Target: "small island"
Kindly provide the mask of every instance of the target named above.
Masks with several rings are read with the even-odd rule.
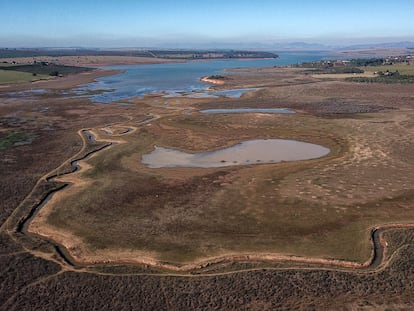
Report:
[[[224,80],[228,79],[227,77],[219,75],[212,75],[210,76],[202,77],[200,80],[200,81],[214,84],[218,85],[222,85],[226,83],[225,82]]]

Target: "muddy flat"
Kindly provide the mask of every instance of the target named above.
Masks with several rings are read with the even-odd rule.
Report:
[[[2,179],[0,207],[1,227],[0,234],[2,271],[0,299],[4,310],[43,308],[59,305],[86,303],[105,309],[117,299],[120,309],[130,309],[139,301],[145,301],[145,308],[159,310],[178,306],[195,309],[217,306],[223,309],[238,309],[241,302],[233,297],[247,297],[253,309],[277,309],[282,304],[291,308],[357,309],[368,305],[374,309],[410,308],[412,304],[413,278],[412,260],[414,235],[413,159],[413,91],[410,85],[363,84],[347,82],[340,78],[323,79],[306,74],[301,69],[273,68],[237,69],[226,75],[225,84],[213,86],[218,90],[251,88],[239,98],[217,98],[165,97],[154,94],[107,104],[93,103],[90,98],[97,92],[79,91],[78,86],[103,76],[116,73],[101,70],[42,82],[2,86],[0,93],[0,175]],[[293,140],[326,147],[331,152],[319,158],[291,162],[261,163],[207,168],[193,167],[148,167],[141,159],[158,147],[188,155],[203,154],[225,149],[252,140]],[[243,113],[202,113],[210,109],[242,109]],[[274,113],[277,108],[296,112],[288,114]]]
[[[29,230],[65,247],[77,262],[132,262],[156,265],[164,261],[169,267],[190,266],[224,257],[251,256],[257,258],[300,257],[305,261],[336,260],[347,265],[365,265],[371,261],[373,245],[370,238],[373,228],[390,224],[409,224],[413,222],[412,156],[411,147],[413,119],[411,87],[405,85],[359,84],[342,81],[322,81],[293,69],[272,68],[268,69],[241,69],[227,81],[233,87],[262,87],[246,94],[239,99],[181,99],[166,106],[163,99],[154,95],[131,101],[131,106],[123,107],[125,120],[116,123],[117,127],[137,129],[116,136],[110,127],[89,127],[97,142],[117,142],[86,160],[79,172],[56,178],[58,182],[71,183],[71,188],[55,194],[54,199],[47,202],[31,222]],[[178,165],[168,164],[168,156],[163,158],[165,165],[148,166],[143,159],[157,147],[183,154],[209,153],[251,140],[270,140],[275,139],[296,140],[323,146],[332,152],[312,160],[275,163],[258,162],[239,166],[223,165],[219,167],[201,168]],[[246,113],[240,114],[202,114],[199,109],[248,108],[295,109],[296,114]],[[142,114],[157,116],[142,123]]]

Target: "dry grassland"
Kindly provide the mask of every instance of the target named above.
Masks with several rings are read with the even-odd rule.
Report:
[[[322,83],[314,80],[306,84],[290,85],[291,79],[275,82],[288,85],[264,89],[242,99],[219,102],[199,103],[198,107],[248,106],[272,107],[293,107],[304,112],[290,115],[253,114],[231,115],[204,115],[194,112],[188,116],[181,113],[190,103],[164,109],[159,105],[152,109],[164,114],[161,118],[143,126],[135,132],[121,136],[125,142],[99,154],[87,163],[92,168],[78,173],[78,178],[86,185],[70,195],[63,192],[58,202],[46,206],[32,226],[33,230],[65,245],[77,260],[87,262],[123,261],[155,264],[163,262],[179,266],[203,263],[217,258],[246,255],[263,256],[283,255],[307,258],[335,260],[365,264],[370,262],[372,251],[370,236],[372,228],[390,223],[412,223],[414,215],[412,208],[414,172],[410,142],[413,138],[413,112],[405,107],[410,107],[409,89],[402,86],[399,95],[384,87],[375,90],[364,87],[364,97],[355,97],[358,87],[352,84],[337,82]],[[223,148],[247,140],[256,138],[279,138],[294,139],[321,144],[331,148],[331,154],[324,158],[310,161],[213,169],[148,169],[140,161],[142,155],[151,151],[154,145],[177,149],[193,153]],[[283,69],[262,70],[252,75],[264,77],[260,82],[279,76]],[[96,127],[100,140],[112,140],[112,134]],[[390,96],[405,98],[397,103],[386,101]],[[344,97],[350,84],[355,90],[350,97]],[[292,70],[294,82],[303,78]],[[249,85],[251,78],[248,74],[242,85]],[[125,127],[137,125],[135,121],[123,124]],[[356,115],[354,112],[383,111]],[[383,96],[381,101],[368,100]],[[280,97],[287,97],[283,105]],[[406,111],[393,109],[399,107]]]
[[[87,305],[100,309],[187,310],[223,309],[227,310],[324,309],[363,310],[410,309],[413,305],[413,230],[402,227],[414,224],[414,109],[414,94],[410,85],[363,84],[340,81],[321,81],[296,69],[269,68],[263,69],[237,70],[226,78],[227,87],[260,87],[238,99],[168,99],[169,105],[164,105],[164,99],[153,96],[131,99],[129,106],[93,104],[69,91],[76,85],[107,73],[100,71],[44,82],[3,86],[0,95],[0,139],[14,136],[31,138],[0,150],[1,184],[1,226],[0,241],[1,282],[0,310],[53,309],[69,304],[78,310]],[[191,152],[215,150],[254,138],[274,138],[293,139],[320,144],[331,148],[331,153],[323,158],[305,161],[205,169],[197,168],[174,168],[150,169],[141,163],[141,155],[151,151],[155,145]],[[239,114],[205,115],[197,111],[210,108],[289,108],[298,111],[292,115],[262,114]],[[371,229],[391,224],[396,226],[381,233],[379,239],[385,250],[380,265],[368,267],[373,251]],[[55,193],[44,205],[39,204],[49,192],[60,187],[69,182],[68,187]],[[92,155],[78,163],[82,169],[74,173],[70,161]],[[46,89],[45,93],[19,93],[32,88]],[[81,129],[87,129],[97,140],[91,142]],[[51,181],[46,177],[61,175]],[[114,144],[102,149],[109,142]]]

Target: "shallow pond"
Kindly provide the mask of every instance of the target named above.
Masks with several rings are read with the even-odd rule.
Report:
[[[219,167],[239,165],[246,165],[266,163],[275,163],[283,161],[295,161],[319,158],[328,154],[330,149],[319,145],[292,140],[274,139],[260,139],[256,140],[245,141],[239,144],[226,148],[213,151],[192,154],[177,150],[154,146],[156,148],[150,153],[142,156],[142,162],[150,168],[173,167],[201,167],[205,168],[212,167]]]

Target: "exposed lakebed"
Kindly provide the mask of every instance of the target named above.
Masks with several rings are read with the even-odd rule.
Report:
[[[330,153],[330,149],[319,145],[293,140],[273,139],[259,139],[246,141],[241,143],[227,148],[211,151],[199,153],[187,153],[182,151],[155,146],[155,149],[150,153],[142,156],[142,162],[150,168],[175,167],[203,167],[201,168],[232,166],[237,165],[246,165],[266,163],[275,163],[285,161],[295,161],[319,158]]]
[[[235,108],[233,109],[212,109],[200,110],[201,113],[210,114],[218,114],[237,113],[265,113],[286,114],[293,114],[296,112],[293,110],[281,108]]]

